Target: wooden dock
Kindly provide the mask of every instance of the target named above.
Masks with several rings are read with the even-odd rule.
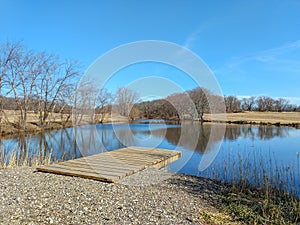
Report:
[[[150,167],[158,168],[162,168],[181,157],[181,152],[179,151],[162,149],[138,147],[128,147],[108,152],[102,153],[90,156],[67,161],[47,166],[43,166],[37,167],[37,171],[66,175],[98,180],[108,182],[115,182],[125,177]]]

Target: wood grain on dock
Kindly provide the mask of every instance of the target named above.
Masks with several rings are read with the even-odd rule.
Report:
[[[108,182],[115,182],[118,180],[150,167],[158,168],[162,168],[181,157],[181,152],[179,151],[154,148],[136,147],[129,147],[98,154],[58,163],[48,166],[43,166],[37,167],[37,171],[66,175],[98,180]]]

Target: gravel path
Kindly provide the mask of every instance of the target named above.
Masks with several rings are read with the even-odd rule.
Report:
[[[144,186],[133,186],[129,184],[143,178],[150,179],[152,172],[156,178],[158,171],[147,170],[144,175],[137,175],[133,177],[125,179],[119,183],[114,184],[110,184],[97,181],[73,177],[56,175],[47,173],[35,172],[35,168],[18,168],[16,169],[10,169],[0,170],[0,224],[201,224],[201,218],[199,218],[199,213],[205,211],[217,211],[213,206],[220,203],[220,193],[223,186],[207,179],[184,175],[175,175],[168,179],[152,185]]]

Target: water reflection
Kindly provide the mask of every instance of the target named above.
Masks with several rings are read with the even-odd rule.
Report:
[[[213,137],[213,142],[218,142],[224,140],[234,141],[240,139],[263,140],[269,140],[276,137],[285,138],[289,136],[290,131],[294,131],[294,128],[286,127],[261,126],[239,125],[230,125],[218,124]],[[172,144],[182,146],[189,150],[194,150],[199,152],[204,153],[211,150],[211,148],[207,149],[207,145],[210,137],[212,137],[211,128],[211,124],[191,123],[187,123],[181,128],[176,127],[174,128],[168,128],[165,135],[166,140]],[[227,126],[223,137],[223,132],[219,132],[218,128],[223,126]],[[198,142],[195,148],[190,144],[196,139],[198,139]],[[161,137],[160,131],[154,131],[153,134]],[[179,141],[181,136],[181,142]]]
[[[204,154],[212,150],[214,146],[207,146],[209,138],[213,138],[212,142],[216,143],[223,140],[228,141],[233,141],[249,139],[250,140],[261,140],[266,141],[275,138],[287,138],[296,129],[288,127],[237,125],[227,125],[224,137],[222,132],[218,132],[216,128],[212,137],[211,124],[191,123],[187,123],[181,126],[177,125],[153,124],[123,124],[113,125],[109,124],[89,125],[46,132],[27,137],[23,135],[10,139],[0,141],[2,149],[2,160],[11,153],[16,152],[20,163],[27,156],[37,155],[41,161],[50,153],[53,161],[62,161],[81,157],[129,146],[137,145],[142,146],[157,146],[174,149],[176,146],[180,146],[187,150],[192,150]],[[225,126],[223,123],[217,126]],[[195,145],[195,140],[198,140]]]
[[[277,137],[283,138],[289,136],[289,132],[295,128],[286,127],[268,126],[261,126],[241,125],[243,126],[235,125],[227,125],[225,135],[225,139],[230,140],[235,140],[239,138],[249,138],[253,140],[255,139],[264,140],[268,140]]]
[[[199,123],[186,123],[188,124],[184,124],[183,128],[179,128],[167,129],[167,131],[165,137],[169,142],[175,145],[178,145],[190,150],[194,150],[199,152],[202,153],[208,152],[212,150],[212,146],[211,145],[209,149],[207,145],[208,143],[210,138],[213,138],[212,143],[218,142],[223,139],[223,133],[221,129],[217,130],[218,131],[213,134],[215,135],[211,135],[211,127],[212,126]],[[195,145],[193,144],[195,140],[198,140]],[[219,126],[223,126],[225,125],[221,125]]]

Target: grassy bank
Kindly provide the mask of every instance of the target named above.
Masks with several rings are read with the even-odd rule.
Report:
[[[258,151],[253,156],[243,157],[236,155],[229,154],[227,159],[224,159],[224,163],[220,164],[214,164],[205,171],[202,175],[211,177],[215,180],[226,181],[227,187],[222,194],[222,204],[219,208],[233,217],[235,221],[240,221],[248,225],[259,224],[292,224],[296,225],[300,224],[300,192],[299,188],[300,162],[299,154],[296,155],[296,168],[289,165],[278,165],[276,159],[271,156],[265,157]]]
[[[20,127],[19,118],[20,116],[18,111],[14,110],[5,110],[5,116],[2,116],[2,119],[0,123],[0,138],[7,138],[14,137],[20,134],[35,134],[44,131],[60,129],[74,127],[75,125],[72,120],[72,115],[69,114],[51,113],[45,125],[42,128],[39,124],[39,119],[38,115],[32,112],[29,112],[26,124],[26,128],[24,129]],[[120,122],[124,122],[122,123],[128,122],[128,118],[114,114],[110,115],[106,114],[103,120],[103,123]],[[90,118],[84,115],[79,125],[90,124]],[[95,123],[99,123],[100,119],[99,118],[100,116],[96,114],[95,117]]]
[[[214,121],[209,113],[204,115],[204,120],[210,122],[222,122],[226,123],[245,124],[250,124],[267,125],[288,126],[299,127],[300,129],[300,112],[241,112],[239,113],[234,113],[218,114],[220,115],[215,114],[214,117]]]

